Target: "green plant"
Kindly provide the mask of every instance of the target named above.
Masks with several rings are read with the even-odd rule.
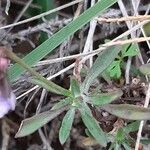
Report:
[[[106,70],[105,72],[105,76],[106,75],[114,79],[119,79],[121,76],[121,71],[122,73],[121,69],[123,65],[124,61],[125,58],[128,57],[135,56],[139,54],[138,50],[137,49],[135,44],[128,44],[123,46],[121,51],[115,59]]]
[[[114,150],[112,149],[116,150],[124,148],[126,150],[131,150],[131,146],[129,146],[135,143],[134,139],[130,136],[130,133],[132,133],[138,130],[139,126],[140,121],[139,123],[139,121],[135,121],[131,123],[130,123],[123,127],[118,128],[115,133],[111,134],[109,134],[110,138],[111,144],[109,148],[109,150]]]
[[[138,121],[134,121],[127,124],[125,124],[121,121],[124,121],[120,119],[119,120],[118,119],[114,125],[114,126],[113,130],[106,134],[108,139],[108,141],[110,144],[107,148],[110,150],[116,150],[120,149],[131,150],[131,144],[132,146],[135,142],[135,141],[130,134],[132,133],[132,134],[136,132],[139,128],[139,126],[140,122]],[[83,144],[88,145],[90,146],[91,144],[94,145],[98,144],[94,139],[94,138],[86,128],[86,133],[88,137],[88,144],[85,140],[85,142],[83,142]],[[148,141],[148,139],[144,140],[147,141]]]
[[[67,139],[69,135],[73,121],[74,116],[76,111],[78,110],[85,125],[88,129],[91,135],[96,139],[98,143],[105,147],[108,142],[108,137],[98,124],[91,111],[89,105],[100,107],[110,113],[122,118],[134,120],[145,120],[150,119],[150,110],[148,109],[132,105],[124,104],[118,105],[108,104],[118,98],[122,95],[122,91],[120,89],[112,92],[106,93],[99,93],[93,92],[94,94],[88,92],[90,86],[94,79],[107,68],[107,67],[113,60],[119,52],[121,48],[115,47],[110,47],[101,54],[100,54],[95,62],[91,68],[88,72],[86,77],[84,81],[80,84],[75,78],[71,78],[70,90],[67,90],[60,87],[49,81],[47,81],[32,69],[16,56],[12,52],[8,51],[8,56],[16,61],[24,67],[30,72],[32,73],[33,77],[33,82],[34,82],[53,92],[67,96],[68,98],[64,99],[59,101],[61,102],[56,103],[52,109],[46,112],[41,113],[29,118],[22,121],[20,128],[15,137],[22,137],[32,133],[45,124],[53,119],[61,113],[66,110],[68,110],[62,122],[62,126],[61,126],[59,134],[60,142],[63,144]],[[111,56],[111,60],[108,65],[107,57]],[[90,75],[95,73],[91,81]],[[99,69],[96,67],[99,66]]]
[[[29,66],[32,66],[56,48],[60,44],[71,35],[92,19],[92,18],[101,13],[116,2],[118,0],[102,0],[97,2],[94,6],[90,8],[82,14],[76,19],[56,33],[46,41],[22,59],[18,58],[13,52],[7,51],[8,57],[17,62],[18,63],[10,68],[9,72],[10,80],[13,81],[17,79],[25,70],[25,69],[32,74],[31,82],[57,94],[63,95],[65,98],[60,100],[49,110],[45,112],[35,115],[22,121],[19,129],[15,137],[21,137],[26,136],[34,132],[53,119],[59,115],[63,112],[67,111],[62,121],[62,124],[59,133],[59,138],[61,143],[64,144],[69,136],[72,126],[76,110],[79,111],[82,120],[84,124],[90,133],[96,140],[102,146],[106,147],[109,141],[109,135],[103,131],[98,122],[94,117],[90,108],[91,105],[93,108],[98,107],[108,112],[121,118],[129,119],[134,120],[145,120],[150,119],[150,109],[145,108],[133,105],[123,104],[119,105],[115,104],[109,104],[114,100],[122,96],[123,92],[119,88],[111,92],[104,93],[100,93],[93,89],[93,90],[90,94],[89,89],[94,80],[106,70],[112,63],[116,58],[121,59],[127,56],[132,56],[138,53],[134,52],[136,51],[130,50],[132,46],[129,49],[123,48],[123,51],[121,46],[113,46],[109,47],[98,55],[98,56],[92,67],[89,69],[85,78],[81,83],[74,77],[71,78],[70,89],[65,89],[52,82],[47,80]],[[117,149],[120,145],[118,144],[124,144],[124,148],[126,142],[121,142],[126,140],[124,130],[120,129],[117,133],[117,137],[115,139],[115,146]],[[119,68],[121,61],[119,61],[117,67]],[[114,71],[113,75],[119,72]]]

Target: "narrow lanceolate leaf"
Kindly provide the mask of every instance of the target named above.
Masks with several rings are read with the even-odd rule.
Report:
[[[29,80],[31,81],[30,82],[34,84],[44,88],[45,89],[51,92],[52,92],[66,96],[70,96],[71,94],[71,92],[69,90],[65,89],[60,86],[57,85],[51,81],[47,80],[48,79],[42,80],[44,79],[40,80],[42,79],[33,78]]]
[[[81,110],[80,108],[81,116],[81,117],[85,125],[88,129],[91,134],[96,140],[99,144],[105,147],[106,147],[107,143],[106,135],[105,134],[101,128],[100,127],[98,123],[94,117],[88,114],[86,110],[83,108]]]
[[[88,72],[86,77],[82,85],[82,92],[84,93],[88,92],[88,90],[90,86],[94,79],[102,73],[113,61],[117,56],[120,51],[121,51],[121,47],[119,46],[114,46],[110,47],[101,53],[100,53],[98,57],[91,68]]]
[[[51,110],[59,109],[65,107],[67,105],[71,105],[73,103],[73,99],[69,97],[61,100],[52,107]]]
[[[145,75],[150,75],[150,63],[146,64],[144,64],[139,67],[139,69],[141,72],[142,73]]]
[[[99,106],[106,104],[108,104],[120,97],[122,96],[123,92],[120,90],[115,90],[117,91],[113,91],[108,93],[102,93],[98,94],[100,93],[93,95],[85,96],[84,99],[89,103],[94,105]]]
[[[128,143],[123,142],[122,144],[125,149],[126,150],[131,150],[131,148]]]
[[[61,108],[60,109],[47,111],[36,115],[32,117],[28,118],[24,120],[23,120],[17,133],[15,136],[16,137],[23,137],[33,133],[34,132],[38,129],[40,128],[47,123],[56,117],[60,114],[69,107],[67,106]]]
[[[60,130],[59,131],[59,139],[61,144],[64,144],[69,136],[72,126],[74,118],[75,113],[75,109],[73,106],[66,114],[63,119]]]
[[[140,121],[135,121],[133,122],[129,124],[128,124],[123,128],[126,133],[129,134],[130,132],[134,132],[138,130],[139,129]]]
[[[71,22],[65,27],[52,36],[47,40],[39,46],[26,56],[22,59],[29,65],[32,66],[51,52],[64,41],[70,36],[87,23],[92,19],[103,12],[105,10],[118,1],[116,0],[102,0],[100,1],[99,1],[92,7],[87,10],[76,19]],[[24,71],[25,70],[18,65],[16,64],[12,66],[9,71],[10,80],[13,81],[17,79]]]
[[[8,57],[15,61],[16,62],[31,73],[32,76],[35,76],[33,77],[37,79],[33,80],[35,84],[38,84],[39,82],[39,86],[41,83],[41,86],[45,86],[44,87],[49,89],[49,90],[58,94],[61,94],[65,96],[70,96],[71,92],[70,91],[65,89],[58,85],[54,83],[53,82],[46,79],[40,74],[37,72],[32,68],[28,65],[14,53],[10,50],[8,49],[4,50],[6,51],[7,57]]]
[[[113,104],[115,105],[111,104],[107,104],[109,105],[102,106],[102,110],[103,109],[108,112],[121,118],[132,120],[150,120],[150,110],[149,108],[145,108],[138,106],[126,104],[118,104],[120,105]]]
[[[70,84],[71,88],[71,92],[74,97],[76,97],[80,96],[80,88],[79,84],[77,80],[73,78],[71,78],[71,86]]]

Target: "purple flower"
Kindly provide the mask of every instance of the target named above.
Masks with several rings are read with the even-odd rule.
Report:
[[[6,114],[10,111],[8,110],[14,110],[15,108],[16,102],[16,98],[13,92],[11,92],[9,97],[7,98],[2,97],[4,96],[0,96],[0,118],[1,118]]]

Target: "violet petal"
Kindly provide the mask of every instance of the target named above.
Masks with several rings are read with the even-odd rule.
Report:
[[[3,116],[9,112],[9,110],[14,110],[15,108],[16,103],[16,99],[15,95],[11,92],[10,97],[6,98],[5,98],[1,96],[0,97],[0,118],[4,117]]]
[[[13,92],[11,92],[9,100],[8,100],[11,106],[11,110],[14,110],[16,105],[16,97]]]

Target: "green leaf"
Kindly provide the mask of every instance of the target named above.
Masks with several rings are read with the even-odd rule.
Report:
[[[109,75],[111,78],[119,79],[121,76],[121,67],[120,69],[121,61],[120,60],[116,60],[111,63],[113,64],[110,64],[110,65],[107,69],[106,71]]]
[[[70,84],[71,88],[71,92],[74,97],[76,97],[80,96],[80,87],[78,81],[72,77],[71,80],[71,86]]]
[[[150,64],[148,63],[149,64],[144,64],[139,67],[139,69],[141,72],[142,73],[145,75],[150,75]]]
[[[68,108],[68,106],[64,106],[66,107],[61,107],[63,108],[48,111],[35,115],[32,117],[26,119],[22,121],[19,129],[15,136],[16,138],[19,137],[23,137],[33,133],[34,132],[38,129],[40,128],[47,123],[56,117]]]
[[[149,22],[143,26],[145,32],[147,36],[150,36],[150,23]]]
[[[10,50],[9,49],[5,49],[5,51],[7,55],[7,57],[8,57],[15,61],[20,65],[31,73],[31,75],[36,79],[34,80],[33,78],[33,82],[36,82],[37,85],[39,82],[39,86],[40,84],[44,86],[46,87],[44,88],[49,88],[49,90],[58,94],[61,94],[65,96],[71,96],[71,92],[56,84],[51,81],[50,81],[45,78],[40,74],[37,72],[32,68],[28,65],[14,53]]]
[[[109,84],[113,83],[112,82],[112,81],[109,74],[105,71],[101,74],[101,77]]]
[[[73,106],[66,114],[63,119],[60,130],[59,131],[59,139],[61,144],[64,144],[69,136],[72,126],[74,118],[75,113],[75,109]]]
[[[45,1],[41,0],[43,1],[39,0],[34,0],[36,1],[34,2],[42,8],[41,11],[37,12],[38,14],[51,10],[55,8],[55,5],[54,0],[43,0]],[[56,15],[57,14],[53,14],[53,15],[52,17],[52,14],[45,17],[48,21],[49,20]]]
[[[114,150],[121,150],[121,145],[116,142],[114,146]]]
[[[105,133],[103,132],[95,118],[89,114],[88,113],[83,107],[81,110],[80,108],[81,117],[85,125],[88,129],[91,134],[96,140],[99,144],[105,147],[106,147],[107,143],[107,141]]]
[[[60,86],[58,86],[59,88],[56,87],[55,89],[52,83],[51,85],[52,82],[47,81],[49,82],[44,82],[47,80],[42,81],[44,80],[35,79],[37,78],[33,78],[29,80],[31,81],[30,82],[36,85],[38,85],[51,92],[52,92],[66,96],[70,96],[71,94],[69,90],[65,89]]]
[[[54,4],[54,0],[41,0],[43,1],[39,0],[33,0],[32,4],[34,4],[34,6],[37,6],[32,8],[30,6],[25,13],[25,16],[28,17],[32,17],[36,15],[38,15],[44,12],[51,10],[55,8]],[[47,18],[45,19],[50,20],[52,18],[52,14],[44,17]],[[53,13],[53,18],[55,15],[55,13]],[[43,18],[39,19],[41,22],[42,19]]]
[[[54,0],[43,0],[45,1],[41,0],[36,0],[32,1],[34,2],[39,6],[42,8],[40,10],[36,10],[36,11],[32,9],[32,13],[34,12],[38,13],[36,15],[40,14],[47,11],[51,10],[55,8],[54,4]],[[42,43],[49,38],[47,33],[43,32],[41,32],[40,35],[40,43]],[[51,21],[49,20],[51,19],[55,17],[56,17],[56,13],[55,13],[48,15],[44,17],[47,21]],[[40,18],[39,21],[39,23],[43,22],[42,18]]]
[[[137,131],[139,128],[140,121],[139,123],[139,121],[135,121],[129,124],[123,128],[126,133],[128,134],[128,133]]]
[[[139,54],[137,47],[135,44],[130,45],[132,46],[127,45],[121,52],[122,52],[122,57],[133,56],[135,56]]]
[[[138,106],[126,104],[122,104],[116,105],[118,104],[114,105],[116,104],[107,104],[109,105],[102,106],[102,110],[103,109],[108,112],[121,118],[132,120],[149,120],[150,118],[150,110],[149,108],[145,108]]]
[[[61,100],[59,100],[61,101],[57,103],[50,109],[52,110],[59,109],[65,107],[67,105],[71,105],[73,103],[73,99],[69,97]]]
[[[121,144],[124,146],[125,150],[132,150],[130,146],[126,143],[125,142]]]
[[[125,134],[122,128],[119,128],[117,132],[116,139],[118,143],[122,143],[125,139]]]
[[[100,53],[98,57],[94,63],[93,65],[88,72],[86,77],[82,85],[82,92],[84,93],[88,92],[88,90],[90,86],[94,79],[104,71],[113,61],[117,56],[120,51],[121,51],[121,47],[119,46],[113,46],[111,47],[110,47],[101,53]]]
[[[80,109],[81,108],[83,108],[85,112],[91,116],[92,118],[93,116],[92,111],[91,110],[86,102],[82,102],[81,105]]]
[[[98,94],[100,93],[94,95],[84,96],[84,98],[87,102],[97,106],[99,106],[110,103],[118,98],[122,96],[123,92],[120,90],[115,90],[117,91],[113,91],[108,93],[102,93]]]
[[[96,16],[99,15],[105,10],[118,1],[116,0],[102,0],[100,1],[99,1],[92,7],[87,10],[77,18],[71,22],[65,27],[56,33],[43,43],[23,58],[23,59],[28,65],[32,66],[51,52],[58,46],[67,39],[78,30],[92,19]],[[16,80],[23,72],[24,74],[24,69],[22,68],[17,64],[16,64],[11,67],[10,68],[8,74],[9,72],[10,80],[12,81]]]
[[[150,138],[143,138],[145,139],[141,139],[141,143],[145,145],[149,145],[150,143]]]
[[[43,6],[38,5],[35,3],[33,2],[36,0],[33,0],[32,5],[33,3],[35,7],[33,8],[34,7],[29,7],[24,14],[25,17],[28,18],[32,17],[41,13],[42,7]]]
[[[111,143],[111,144],[108,150],[114,150],[115,144],[116,143]]]

